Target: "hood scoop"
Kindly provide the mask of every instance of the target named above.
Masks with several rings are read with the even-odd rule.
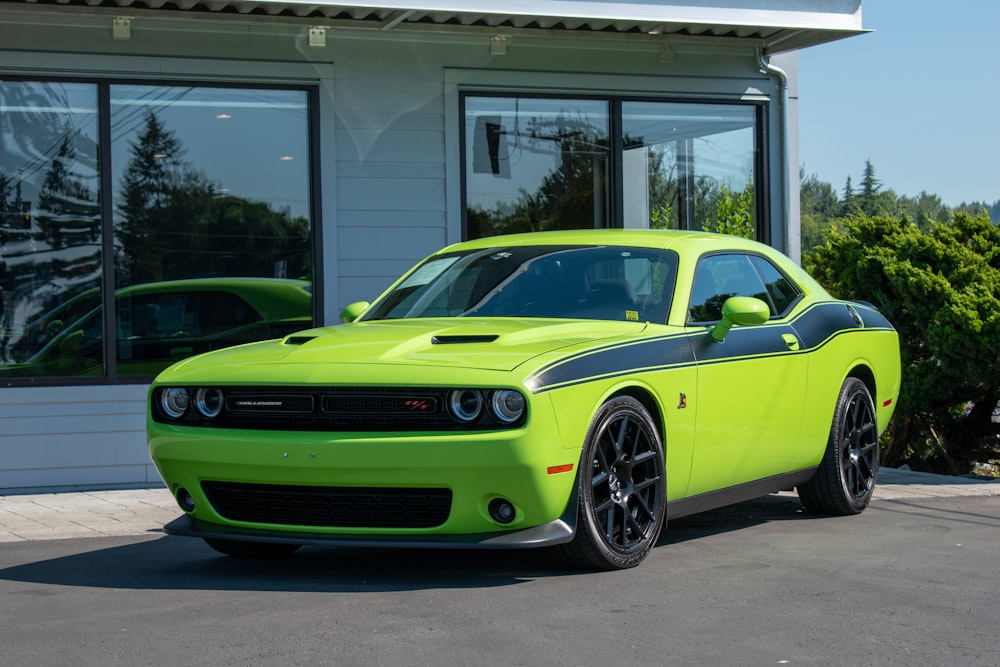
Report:
[[[284,340],[284,344],[289,345],[303,345],[315,339],[318,336],[306,335],[293,335],[288,337]]]
[[[490,343],[496,341],[500,335],[492,334],[485,334],[481,335],[473,334],[468,335],[434,335],[431,340],[432,344],[437,345],[461,344]]]

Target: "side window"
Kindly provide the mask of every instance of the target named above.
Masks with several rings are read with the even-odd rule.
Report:
[[[789,280],[766,258],[759,256],[750,256],[751,262],[760,275],[765,285],[768,294],[770,298],[769,305],[772,309],[772,315],[784,315],[798,299],[801,295],[801,291]]]
[[[751,263],[749,256],[744,254],[717,254],[703,257],[697,266],[689,308],[688,322],[693,323],[703,323],[719,321],[722,316],[722,306],[727,299],[734,296],[746,296],[758,298],[766,302],[774,310],[766,288],[760,276]]]
[[[118,299],[119,340],[154,340],[170,338],[184,338],[208,336],[256,322],[260,317],[243,299],[232,293],[220,291],[192,291],[130,296]]]

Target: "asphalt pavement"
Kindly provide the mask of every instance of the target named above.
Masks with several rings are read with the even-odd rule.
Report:
[[[165,487],[136,489],[62,492],[26,495],[0,495],[0,542],[12,542],[114,536],[129,536],[161,533],[163,525],[177,517],[181,512]],[[1000,479],[977,479],[936,475],[905,470],[882,468],[873,501],[927,498],[944,498],[970,496],[1000,496]]]

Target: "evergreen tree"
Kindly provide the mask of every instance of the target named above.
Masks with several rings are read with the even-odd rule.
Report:
[[[861,182],[861,187],[858,205],[861,211],[867,215],[871,216],[876,214],[878,206],[878,195],[883,184],[875,178],[875,170],[870,159],[866,160]]]
[[[41,238],[53,249],[91,245],[99,251],[101,221],[99,207],[93,192],[87,184],[86,179],[77,172],[77,152],[75,148],[72,133],[67,133],[48,169],[39,195],[37,221]]]
[[[144,132],[130,146],[131,158],[122,178],[116,225],[117,272],[123,277],[123,285],[164,280],[161,258],[163,251],[177,246],[166,235],[184,222],[170,219],[168,212],[172,192],[181,179],[187,165],[183,160],[183,148],[173,133],[165,129],[155,113],[150,112],[146,115]]]
[[[843,191],[843,194],[841,202],[841,217],[850,214],[854,209],[856,205],[855,202],[856,194],[853,188],[851,176],[848,175]]]

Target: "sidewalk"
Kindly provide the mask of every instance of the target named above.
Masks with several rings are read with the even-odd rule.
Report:
[[[0,496],[0,542],[157,534],[164,524],[179,516],[181,512],[167,490],[161,487],[148,489],[74,492],[27,495]],[[953,477],[883,468],[880,472],[874,501],[943,497],[974,496],[1000,496],[1000,480],[984,480]]]

